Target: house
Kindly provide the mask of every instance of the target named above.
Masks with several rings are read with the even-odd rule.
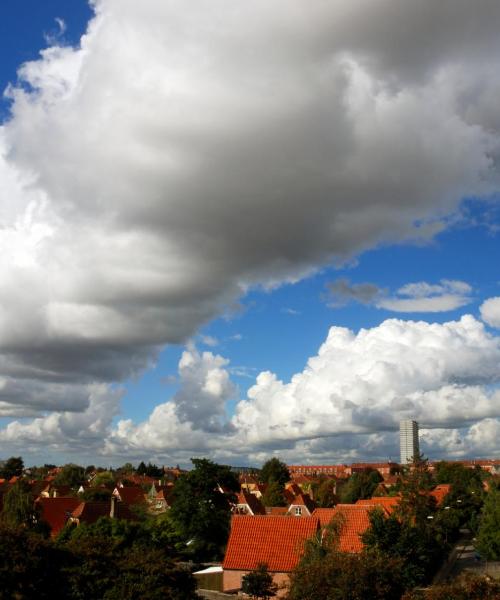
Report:
[[[269,516],[250,516],[236,515],[232,518],[231,529],[223,565],[223,591],[236,591],[241,589],[243,576],[256,568],[259,563],[266,563],[274,582],[281,587],[289,582],[289,575],[297,565],[302,555],[305,542],[319,532],[319,519],[312,517],[306,517],[298,519]],[[285,590],[278,591],[278,596],[284,596]]]
[[[79,503],[78,506],[74,509],[69,517],[69,522],[79,526],[82,523],[91,524],[95,523],[100,517],[110,517],[110,503],[105,501],[85,501]]]
[[[372,469],[378,471],[381,476],[385,478],[395,473],[399,468],[399,464],[391,462],[387,462],[385,463],[352,463],[350,467],[352,475],[354,473],[366,471],[368,469]]]
[[[338,504],[335,508],[327,509],[315,509],[312,516],[319,519],[321,528],[324,529],[333,522],[337,520],[339,528],[338,533],[338,547],[341,552],[357,553],[361,552],[363,545],[361,537],[364,532],[370,527],[369,515],[371,511],[376,509],[383,510],[386,515],[388,515],[387,509],[383,506],[375,504]]]
[[[44,486],[43,486],[39,493],[41,497],[45,498],[68,497],[72,495],[72,491],[71,486],[67,485],[60,485],[56,486],[50,483]]]
[[[288,507],[286,506],[282,506],[284,507],[278,506],[280,507],[265,507],[265,511],[266,515],[277,516],[286,516],[288,513]]]
[[[166,485],[153,484],[150,489],[147,495],[147,500],[151,510],[155,512],[165,512],[170,506],[170,501],[174,485],[175,484],[169,483]]]
[[[304,493],[300,493],[293,498],[288,507],[287,513],[291,515],[298,516],[306,516],[310,517],[316,507],[315,502],[311,499],[309,495]]]
[[[451,484],[439,484],[429,493],[436,501],[436,506],[440,506],[443,502],[446,496],[450,493],[451,489]]]
[[[35,501],[35,505],[39,508],[40,514],[40,519],[49,525],[50,529],[50,534],[52,538],[56,537],[65,526],[73,511],[78,507],[81,502],[79,498],[65,497],[46,497],[42,496]]]
[[[248,490],[258,498],[261,499],[264,495],[267,489],[268,485],[268,484],[259,483],[254,486],[253,489]]]
[[[79,502],[78,506],[73,510],[68,520],[77,525],[82,523],[91,524],[95,523],[100,517],[107,517],[126,520],[136,520],[139,518],[130,510],[129,505],[118,501],[116,496],[112,496],[110,502],[106,501],[89,501]]]
[[[288,468],[290,475],[293,480],[298,476],[306,475],[316,477],[323,475],[324,476],[333,476],[343,478],[351,475],[350,468],[345,465],[289,465]]]
[[[395,509],[398,505],[400,501],[400,496],[375,496],[369,499],[358,500],[355,505],[374,505],[382,507],[386,513],[390,515]]]
[[[299,486],[302,490],[307,491],[310,487],[311,483],[315,481],[315,478],[312,476],[301,474],[297,474],[297,473],[293,475],[293,482]]]
[[[170,482],[174,482],[183,474],[187,472],[186,470],[183,470],[178,467],[164,467],[164,479],[165,479]]]
[[[235,514],[252,515],[250,516],[259,515],[266,515],[266,510],[259,499],[255,495],[243,490],[237,494],[236,501],[233,507],[232,512]]]
[[[146,502],[146,495],[144,491],[141,487],[137,486],[130,486],[120,487],[116,486],[112,493],[113,497],[114,496],[121,502],[128,505],[138,505],[142,504]]]

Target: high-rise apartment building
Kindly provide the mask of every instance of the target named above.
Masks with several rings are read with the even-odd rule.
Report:
[[[413,461],[411,460],[419,454],[419,446],[418,423],[413,420],[402,420],[400,423],[400,460],[401,464],[406,464]]]

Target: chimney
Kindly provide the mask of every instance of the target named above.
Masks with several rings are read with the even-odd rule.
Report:
[[[112,494],[111,499],[110,518],[114,519],[117,518],[117,498],[114,494],[113,496]]]
[[[53,498],[59,497],[58,496],[58,494],[57,489],[54,489],[53,492]]]

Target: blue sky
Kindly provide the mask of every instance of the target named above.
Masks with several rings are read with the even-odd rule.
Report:
[[[355,330],[376,326],[386,319],[399,317],[440,323],[461,318],[464,313],[479,314],[479,307],[486,299],[499,294],[500,280],[497,276],[500,262],[500,248],[499,233],[490,227],[500,222],[497,214],[490,205],[464,201],[462,207],[465,216],[463,220],[425,244],[386,245],[363,253],[350,265],[343,268],[327,267],[314,276],[272,291],[255,290],[242,298],[242,310],[227,318],[219,318],[203,327],[194,341],[202,348],[218,352],[230,358],[232,366],[244,368],[247,372],[244,376],[232,375],[244,395],[256,376],[261,370],[271,370],[284,380],[288,380],[296,373],[302,371],[309,357],[314,355],[325,338],[326,333],[333,324]],[[473,289],[470,302],[465,307],[436,313],[413,312],[402,315],[372,306],[349,301],[345,306],[330,307],[327,297],[327,283],[342,277],[349,278],[352,283],[372,282],[383,288],[395,290],[410,282],[424,281],[434,283],[443,278],[462,280],[469,283]],[[175,373],[182,347],[169,347],[161,355],[157,367],[138,380],[129,382],[124,400],[124,408],[137,419],[144,418],[154,405],[164,400],[176,387],[175,382],[169,382],[166,376]],[[217,342],[215,346],[202,343],[205,335]]]
[[[2,444],[58,462],[80,455],[93,462],[148,459],[183,463],[197,453],[240,464],[258,463],[273,453],[293,462],[337,462],[397,455],[397,419],[411,417],[423,422],[422,444],[429,457],[495,455],[500,409],[498,360],[500,313],[500,214],[498,201],[500,126],[495,77],[500,53],[494,27],[500,12],[487,0],[471,16],[465,4],[451,14],[426,2],[416,22],[411,7],[394,7],[386,0],[354,2],[351,17],[336,7],[285,12],[281,1],[268,13],[261,2],[231,12],[219,2],[212,13],[204,1],[192,6],[148,0],[140,11],[130,0],[97,0],[95,13],[85,1],[16,1],[0,5],[0,87],[10,90],[0,103],[0,194],[5,247],[0,354]],[[472,17],[478,21],[467,46],[453,35],[458,25],[467,28]],[[420,53],[431,23],[440,23],[441,36],[427,39],[428,55]],[[405,21],[417,23],[409,40],[394,35]],[[373,11],[371,35],[363,31],[366,10]],[[19,296],[23,286],[33,294]]]

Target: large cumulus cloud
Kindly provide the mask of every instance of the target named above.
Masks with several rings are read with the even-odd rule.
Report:
[[[222,407],[232,395],[226,361],[208,351],[201,355],[193,349],[186,351],[179,364],[181,390],[169,401],[157,407],[146,422],[136,425],[129,420],[120,420],[107,440],[106,452],[133,456],[142,450],[161,456],[175,456],[179,447],[186,456],[194,452],[205,452],[224,458],[258,461],[270,452],[276,451],[292,460],[352,460],[368,456],[381,459],[397,456],[399,419],[414,418],[420,422],[424,447],[431,456],[466,456],[490,453],[495,450],[492,441],[500,423],[500,339],[488,333],[482,323],[468,315],[458,321],[436,324],[390,319],[375,327],[355,333],[344,328],[332,327],[316,356],[311,357],[303,371],[294,375],[289,382],[280,381],[272,372],[261,372],[245,398],[237,404],[234,416],[226,421],[226,427],[212,428],[208,416],[200,419],[195,409],[190,415],[179,410],[187,391],[195,407],[211,387],[211,399],[203,401],[211,408],[210,417],[222,423]],[[208,382],[216,380],[217,385],[213,387]]]
[[[284,0],[231,4],[221,0],[143,0],[94,0],[96,14],[78,48],[52,47],[19,69],[20,84],[11,86],[12,116],[0,129],[0,252],[0,372],[8,381],[2,400],[2,415],[66,408],[51,386],[71,383],[65,402],[74,397],[74,410],[88,410],[94,386],[119,381],[152,364],[163,344],[181,342],[253,286],[293,281],[330,262],[340,261],[380,242],[432,236],[465,195],[490,195],[497,184],[500,117],[497,100],[500,82],[498,71],[500,8],[495,0],[403,3],[392,0],[359,0],[339,2]],[[279,388],[280,384],[262,376],[256,387]]]

